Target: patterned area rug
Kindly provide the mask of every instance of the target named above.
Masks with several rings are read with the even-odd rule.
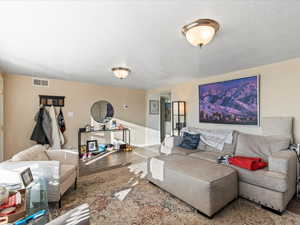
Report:
[[[146,163],[139,163],[128,167],[124,167],[85,176],[79,179],[77,190],[68,192],[64,197],[62,202],[63,208],[52,212],[55,217],[83,203],[87,203],[90,205],[92,217],[91,224],[96,225],[205,225],[211,224],[218,225],[240,225],[244,224],[259,225],[283,225],[300,224],[300,216],[291,212],[286,212],[281,216],[276,215],[268,211],[262,209],[253,203],[243,199],[236,200],[219,213],[211,220],[208,219],[188,205],[155,186],[149,183],[144,179],[145,175]]]

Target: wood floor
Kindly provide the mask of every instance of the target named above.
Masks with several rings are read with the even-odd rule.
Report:
[[[91,163],[80,162],[80,176],[88,175],[92,173],[100,172],[106,170],[124,166],[126,166],[132,163],[136,163],[144,161],[146,158],[157,155],[158,153],[158,146],[152,146],[143,148],[137,148],[135,149],[131,152],[116,152],[103,157],[98,158],[100,159],[95,160]]]

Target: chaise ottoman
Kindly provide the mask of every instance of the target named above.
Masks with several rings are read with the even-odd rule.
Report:
[[[147,179],[152,183],[167,191],[180,199],[184,201],[208,216],[211,217],[230,202],[238,197],[238,193],[237,189],[238,187],[237,172],[233,169],[224,165],[213,163],[208,161],[181,155],[174,154],[172,155],[155,157],[148,159],[148,174]]]

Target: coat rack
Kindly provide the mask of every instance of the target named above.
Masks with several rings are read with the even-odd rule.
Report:
[[[40,105],[49,106],[64,107],[64,104],[65,96],[53,96],[43,95],[39,95],[40,101]]]

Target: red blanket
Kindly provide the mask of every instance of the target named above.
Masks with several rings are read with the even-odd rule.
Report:
[[[252,157],[235,156],[230,158],[229,159],[229,163],[238,167],[250,170],[257,170],[263,168],[267,166],[267,163],[265,162],[260,158]]]

